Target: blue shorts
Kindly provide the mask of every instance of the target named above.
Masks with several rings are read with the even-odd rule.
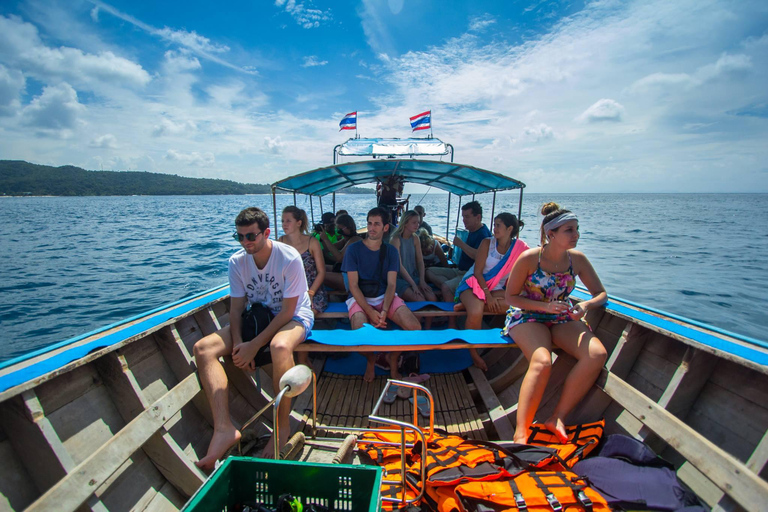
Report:
[[[311,334],[311,330],[313,326],[313,322],[310,322],[298,316],[295,316],[291,319],[297,322],[303,327],[305,333],[302,342],[306,340]]]

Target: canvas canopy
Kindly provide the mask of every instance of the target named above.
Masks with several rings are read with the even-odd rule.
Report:
[[[322,196],[342,190],[349,187],[385,180],[388,176],[401,176],[405,182],[422,184],[462,196],[489,192],[524,188],[526,184],[503,175],[467,165],[450,162],[410,159],[391,159],[387,158],[337,164],[313,170],[278,181],[272,185],[273,190],[282,190],[316,196]]]

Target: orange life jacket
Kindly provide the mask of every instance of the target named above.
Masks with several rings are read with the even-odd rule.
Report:
[[[588,487],[584,481],[574,473],[569,471],[548,471],[536,470],[523,473],[512,479],[489,482],[475,482],[457,485],[454,489],[453,496],[443,494],[443,500],[438,503],[439,512],[477,512],[482,510],[505,511],[550,512],[571,511],[604,512],[610,511],[608,504],[600,494]]]
[[[566,433],[568,437],[568,443],[560,443],[556,435],[548,430],[542,424],[535,424],[530,427],[531,433],[528,438],[528,444],[544,446],[556,449],[562,462],[569,468],[587,455],[597,446],[603,435],[606,420],[602,419],[600,421],[575,425],[566,427]]]

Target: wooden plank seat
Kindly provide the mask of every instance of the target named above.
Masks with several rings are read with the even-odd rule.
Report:
[[[507,337],[502,337],[500,329],[462,330],[450,329],[426,331],[384,330],[375,328],[369,324],[364,324],[362,328],[355,330],[314,330],[307,340],[294,350],[301,352],[371,352],[394,351],[449,350],[472,348],[497,348],[515,346]]]
[[[440,317],[446,317],[451,316],[455,317],[466,316],[466,310],[455,311],[453,302],[435,301],[420,301],[416,302],[405,302],[406,306],[410,309],[417,318]],[[316,315],[316,319],[348,318],[348,309],[345,302],[330,302],[327,309],[323,312]],[[491,315],[492,313],[486,311],[485,315]]]

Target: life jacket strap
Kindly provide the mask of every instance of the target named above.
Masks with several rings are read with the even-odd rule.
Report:
[[[513,478],[508,481],[511,489],[513,493],[513,496],[518,512],[525,512],[527,509],[527,505],[525,501],[523,496]]]

